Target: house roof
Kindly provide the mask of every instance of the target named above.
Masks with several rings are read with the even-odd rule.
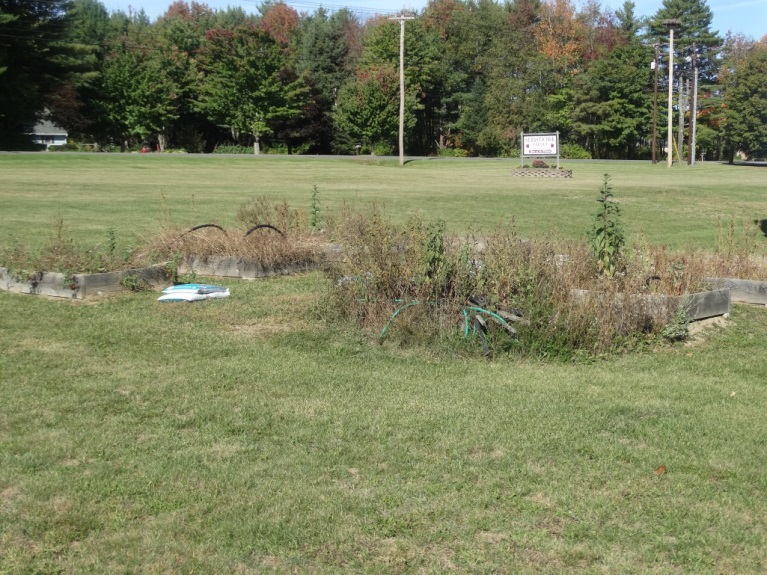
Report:
[[[35,135],[60,135],[67,136],[68,132],[64,129],[56,125],[52,122],[48,120],[42,120],[37,123],[33,129],[32,133]]]

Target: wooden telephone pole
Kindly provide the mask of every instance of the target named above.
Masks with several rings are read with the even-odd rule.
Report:
[[[404,124],[405,102],[405,87],[404,64],[404,46],[405,22],[408,20],[414,20],[414,16],[397,16],[388,18],[391,20],[396,20],[400,22],[400,61],[399,65],[400,85],[400,98],[399,121],[399,150],[400,166],[404,166]]]
[[[690,127],[688,165],[695,165],[696,143],[697,113],[698,95],[698,72],[696,54],[696,45],[693,43],[691,57],[693,73],[692,96],[691,116]]]
[[[680,25],[680,20],[676,19],[668,19],[661,22],[669,28],[669,90],[668,98],[667,151],[667,165],[669,168],[673,166],[673,90],[674,72],[673,68],[674,48],[674,27]]]
[[[653,118],[652,156],[652,164],[656,164],[657,137],[658,95],[658,84],[659,62],[659,43],[654,43],[655,54],[655,58],[653,62],[654,78],[654,95]]]

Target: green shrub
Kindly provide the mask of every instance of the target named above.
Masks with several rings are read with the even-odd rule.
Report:
[[[274,143],[262,148],[263,153],[275,155],[289,155],[287,154],[299,155],[306,154],[310,148],[310,143],[302,143],[289,150],[288,145],[281,143]]]
[[[217,144],[212,153],[217,154],[248,154],[252,155],[254,151],[252,146],[245,146],[229,142],[226,142],[221,144]]]
[[[438,154],[439,157],[469,157],[470,153],[466,150],[461,148],[453,148],[443,147],[439,149]]]
[[[371,151],[372,155],[379,156],[387,156],[392,155],[393,151],[393,147],[389,144],[384,142],[379,142],[374,144]]]
[[[180,268],[183,262],[184,258],[183,254],[178,251],[174,251],[171,255],[165,265],[165,274],[167,279],[175,285],[190,283],[194,283],[197,279],[196,272],[193,270],[185,274],[180,274]]]
[[[569,159],[591,159],[592,157],[590,153],[581,146],[577,144],[573,143],[567,143],[560,146],[560,154],[562,158]]]
[[[484,128],[480,132],[473,147],[474,151],[478,154],[485,157],[501,157],[514,158],[519,157],[520,151],[518,137],[514,134],[510,132],[501,130],[495,127],[489,125]]]
[[[81,151],[81,147],[78,143],[68,142],[67,143],[58,145],[54,145],[48,146],[48,150],[53,152],[58,151]]]
[[[312,230],[317,231],[321,229],[323,224],[322,217],[322,209],[319,197],[319,189],[315,184],[312,191],[309,218],[309,225]]]
[[[186,125],[175,131],[172,138],[172,142],[176,147],[189,153],[201,153],[205,152],[206,142],[203,135],[192,128],[192,127]]]
[[[137,274],[131,273],[124,276],[120,282],[122,286],[130,291],[135,292],[147,291],[152,287],[142,278]]]
[[[661,335],[668,340],[673,342],[684,341],[688,339],[689,335],[689,321],[687,311],[684,305],[680,305],[674,313],[672,317],[662,330]]]

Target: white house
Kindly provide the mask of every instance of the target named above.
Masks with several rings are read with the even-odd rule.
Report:
[[[32,132],[33,142],[37,144],[46,145],[46,150],[52,145],[60,145],[66,143],[68,134],[66,130],[57,126],[48,120],[42,120],[34,127]]]

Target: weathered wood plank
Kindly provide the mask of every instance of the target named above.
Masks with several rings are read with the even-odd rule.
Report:
[[[642,306],[644,312],[657,319],[670,317],[680,306],[684,306],[689,321],[694,321],[729,314],[731,310],[730,289],[724,288],[720,289],[681,296],[673,296],[661,294],[629,294],[622,297],[628,297],[635,301],[636,305]],[[570,292],[577,298],[585,299],[591,297],[598,297],[598,293],[587,290],[574,290]]]
[[[749,280],[743,280],[731,278],[707,278],[705,281],[707,287],[711,289],[728,288],[730,289],[732,301],[738,303],[762,304],[767,305],[767,282],[763,281]]]
[[[246,279],[253,279],[281,275],[286,275],[318,269],[319,264],[313,263],[287,265],[275,268],[264,266],[256,261],[230,256],[208,256],[206,257],[195,257],[185,260],[179,268],[182,273],[194,272],[199,275],[218,277],[230,277]]]
[[[69,279],[64,274],[53,272],[38,272],[29,277],[22,278],[16,277],[8,270],[4,268],[0,268],[0,289],[15,293],[41,295],[53,297],[74,298],[79,298],[79,290],[70,288],[67,284]]]
[[[127,275],[136,275],[152,287],[164,286],[168,284],[164,266],[153,266],[153,267],[103,273],[67,275],[56,272],[37,272],[32,279],[14,277],[6,268],[0,268],[0,289],[18,293],[42,295],[53,297],[72,299],[82,299],[86,297],[121,291],[125,289],[121,282]]]
[[[731,294],[730,289],[726,288],[719,289],[692,294],[680,298],[680,305],[683,305],[689,320],[694,321],[731,313]]]
[[[77,297],[80,298],[117,292],[124,290],[123,281],[127,276],[135,276],[153,288],[167,286],[169,282],[165,266],[152,266],[147,268],[140,268],[111,272],[84,274],[75,275],[79,288]]]

